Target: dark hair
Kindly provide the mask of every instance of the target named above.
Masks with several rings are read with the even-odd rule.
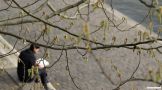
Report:
[[[34,51],[34,48],[39,49],[41,47],[35,44],[31,44],[30,46],[30,50]]]

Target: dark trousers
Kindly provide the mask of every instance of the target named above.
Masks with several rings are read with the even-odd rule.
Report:
[[[45,68],[41,69],[39,69],[39,74],[41,81],[41,82],[43,85],[45,89],[46,90],[48,90],[47,83],[49,82],[47,78],[47,73]],[[18,74],[19,79],[21,82],[30,83],[34,81],[35,79],[35,82],[39,82],[38,81],[36,78],[36,77],[29,79],[27,77],[27,80],[26,78],[24,82],[23,78],[20,77],[20,74]],[[23,90],[21,88],[18,90]]]
[[[45,68],[41,69],[39,69],[39,74],[41,81],[43,85],[47,84],[49,82],[47,78],[47,73]]]

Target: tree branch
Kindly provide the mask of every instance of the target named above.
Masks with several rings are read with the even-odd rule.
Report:
[[[68,10],[78,6],[87,1],[88,0],[80,0],[80,1],[72,5],[70,5],[58,10],[53,13],[49,14],[51,15],[46,16],[46,19],[49,19],[56,15],[60,14],[60,13]]]
[[[67,63],[66,68],[73,83],[77,89],[81,90],[83,89],[79,88],[75,82],[73,77],[72,77],[69,65],[69,62],[67,50],[65,50],[66,55],[66,59]]]
[[[65,29],[58,26],[54,25],[53,24],[39,18],[31,14],[23,8],[14,0],[12,1],[21,9],[30,16],[42,22],[43,23],[58,29],[71,35],[76,37],[80,37],[80,36],[77,35],[68,31]],[[97,42],[90,40],[89,40],[85,38],[81,37],[82,40],[83,40],[93,43],[104,46],[105,45],[99,42]]]
[[[123,81],[114,89],[112,90],[119,90],[120,87],[130,81],[134,78],[134,75],[137,71],[140,65],[141,61],[141,54],[140,56],[141,52],[141,51],[138,52],[139,56],[139,61],[136,68],[135,69],[130,77],[131,78],[126,79],[128,80]]]
[[[91,50],[108,49],[113,48],[120,48],[135,49],[140,49],[138,48],[133,48],[136,47],[138,45],[140,45],[152,43],[158,41],[162,41],[162,39],[158,38],[160,39],[154,40],[150,40],[141,42],[126,44],[112,45],[105,45],[101,46],[91,47]],[[2,34],[14,37],[18,39],[25,40],[27,42],[36,44],[43,47],[52,49],[57,50],[66,50],[70,49],[68,50],[73,49],[80,49],[87,50],[87,48],[86,47],[72,46],[66,46],[63,48],[58,47],[54,47],[39,43],[37,43],[34,41],[28,40],[30,39],[26,39],[23,37],[21,37],[17,35],[12,34],[12,33],[0,31],[0,34]],[[160,47],[152,48],[150,49],[154,49],[161,48],[162,46],[158,46]],[[143,50],[145,50],[144,48]]]
[[[149,5],[150,4],[148,4],[144,1],[142,0],[138,0],[147,7],[151,8],[155,8],[155,5],[154,7],[153,3]]]

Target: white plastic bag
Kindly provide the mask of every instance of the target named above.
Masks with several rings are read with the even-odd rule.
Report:
[[[38,58],[40,59],[36,60],[36,64],[38,64],[39,68],[43,68],[49,66],[49,62],[46,60],[42,58]]]

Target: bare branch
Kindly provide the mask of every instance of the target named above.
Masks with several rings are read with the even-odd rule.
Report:
[[[150,4],[148,4],[144,1],[142,0],[138,0],[147,7],[151,8],[155,8],[155,5],[154,7],[153,3],[149,5]]]
[[[65,51],[66,55],[66,59],[67,63],[66,67],[67,71],[68,69],[69,75],[73,83],[77,89],[82,90],[80,87],[78,87],[74,80],[74,78],[72,77],[69,65],[68,53],[66,49]]]
[[[105,71],[100,62],[96,57],[93,52],[89,53],[92,55],[95,61],[99,67],[102,73],[105,77],[112,85],[117,85],[115,83],[111,78]]]
[[[53,13],[47,16],[46,19],[49,19],[56,15],[60,14],[62,12],[66,11],[70,9],[78,6],[82,4],[86,1],[88,0],[80,0],[80,1],[72,5],[67,6],[63,8],[56,11],[54,12],[56,13]]]
[[[120,87],[133,79],[134,79],[134,75],[137,71],[140,65],[141,61],[141,51],[138,52],[139,56],[139,61],[136,68],[135,69],[130,77],[130,78],[127,79],[127,80],[120,82],[120,84],[114,89],[112,90],[119,90]]]

